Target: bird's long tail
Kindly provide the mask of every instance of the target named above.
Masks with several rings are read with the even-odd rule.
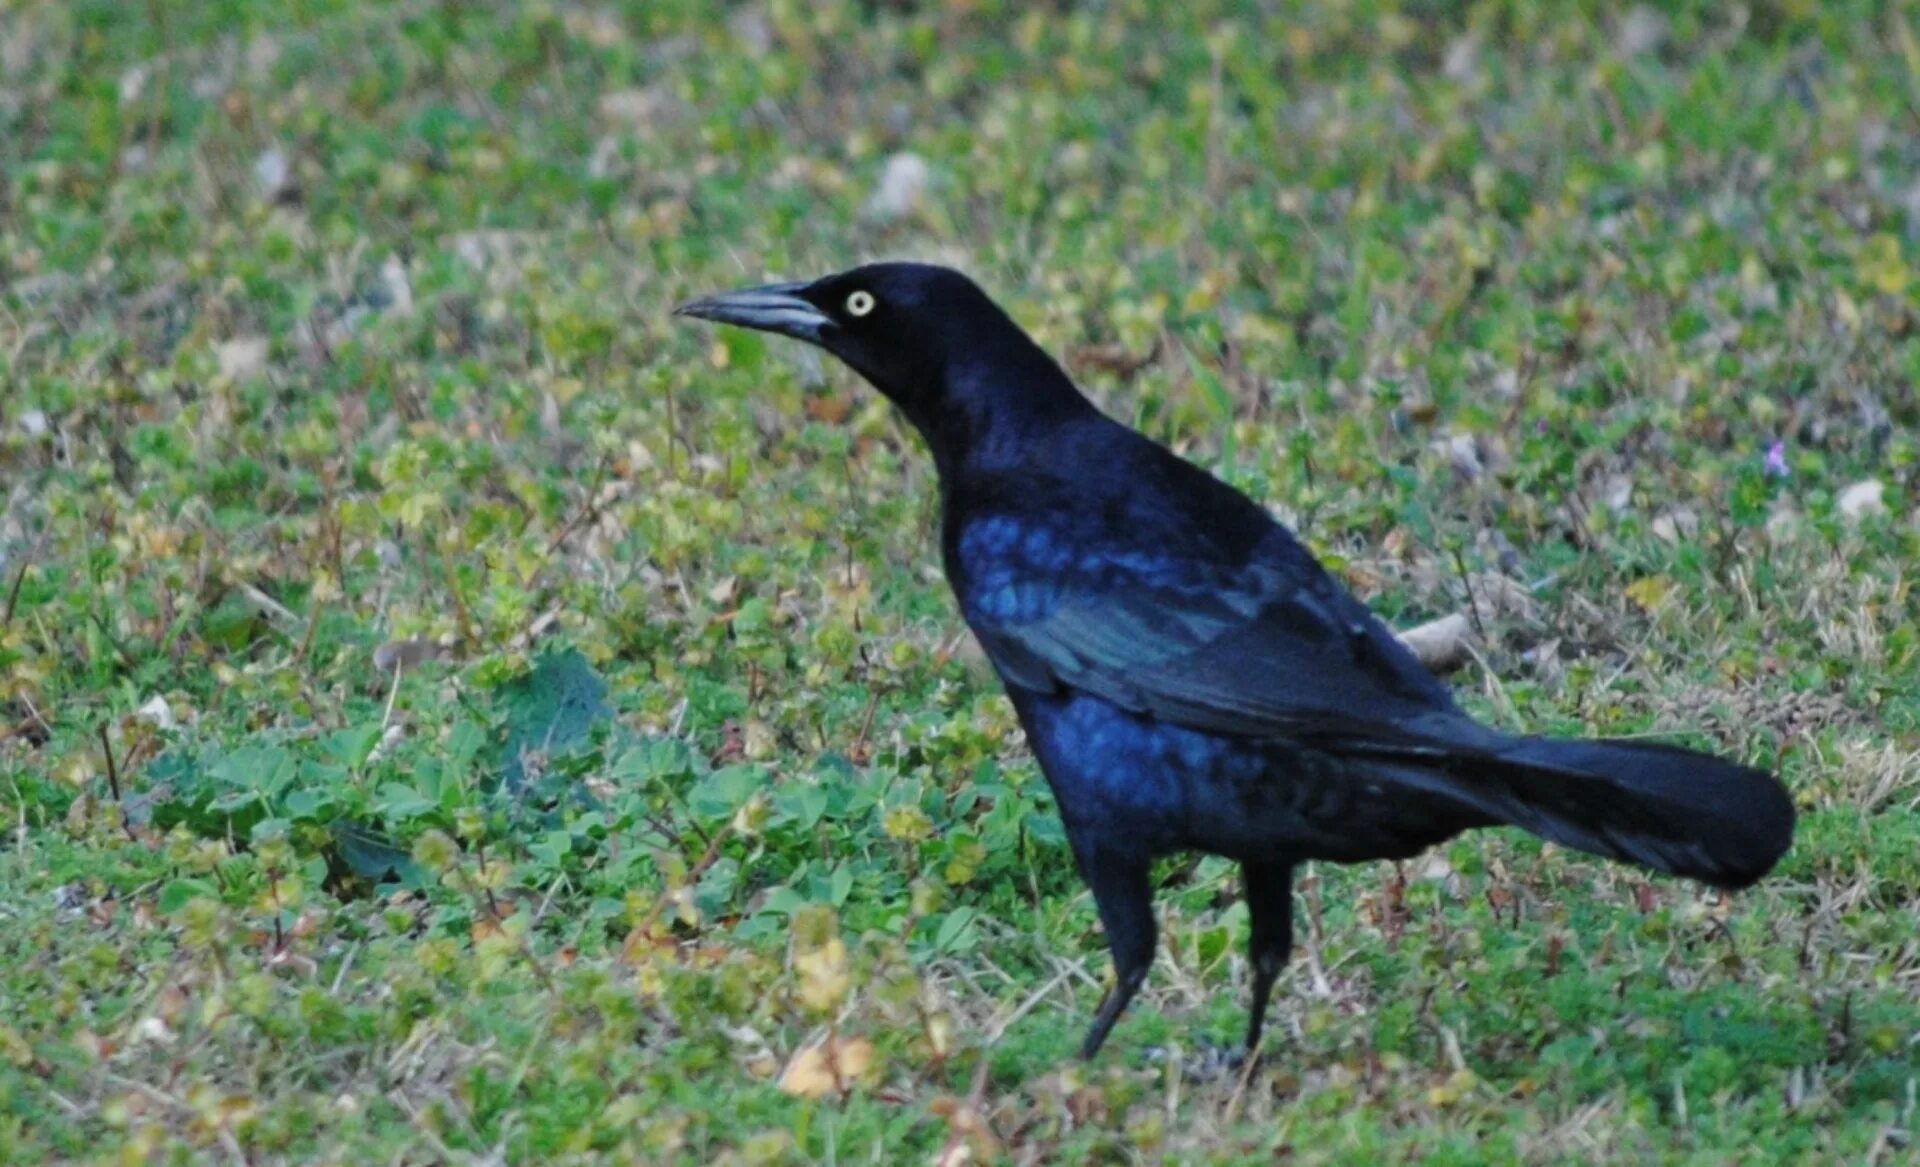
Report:
[[[1727,888],[1745,887],[1765,875],[1787,851],[1793,836],[1795,809],[1783,785],[1770,773],[1691,750],[1658,744],[1514,737],[1453,757],[1392,766],[1402,780],[1465,803],[1490,816],[1566,846]]]

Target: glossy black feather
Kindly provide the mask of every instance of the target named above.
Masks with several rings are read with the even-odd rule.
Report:
[[[1568,846],[1725,886],[1744,886],[1767,872],[1792,842],[1794,806],[1771,774],[1696,752],[1641,743],[1561,741],[1504,734],[1473,721],[1382,625],[1259,505],[1166,449],[1100,414],[1031,340],[966,277],[938,267],[882,263],[805,284],[770,286],[693,302],[684,313],[797,336],[837,354],[895,402],[925,438],[941,474],[943,562],[963,614],[1003,680],[1058,802],[1077,864],[1093,893],[1115,959],[1116,981],[1082,1048],[1091,1055],[1144,979],[1155,941],[1147,866],[1156,855],[1191,848],[1239,859],[1245,871],[1254,976],[1249,1045],[1257,1044],[1267,998],[1291,944],[1291,871],[1300,861],[1402,858],[1469,828],[1509,823]]]

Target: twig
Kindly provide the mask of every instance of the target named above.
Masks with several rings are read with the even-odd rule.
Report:
[[[530,945],[527,934],[515,935],[505,928],[507,919],[491,887],[477,882],[465,867],[456,863],[452,873],[458,876],[459,889],[471,898],[484,898],[491,922],[514,942],[517,952],[540,983],[551,994],[558,990],[547,968],[538,960]],[[483,845],[476,842],[476,852],[482,875],[487,871]]]
[[[291,624],[299,624],[299,617],[289,609],[257,587],[249,583],[240,583],[237,589],[245,599],[259,611],[272,619]]]
[[[584,500],[551,537],[541,553],[540,560],[525,585],[530,591],[535,589],[554,564],[555,558],[567,540],[578,530],[596,520],[605,508],[600,497],[610,469],[610,456],[603,455],[597,463]],[[455,584],[456,604],[460,603],[456,584],[449,570],[450,584]],[[462,619],[465,626],[464,604],[461,604]]]
[[[384,710],[382,725],[382,740],[384,741],[386,732],[392,722],[393,713],[402,674],[404,670],[404,663],[400,658],[400,654],[396,654],[393,676]]]
[[[719,859],[721,845],[733,832],[733,824],[729,822],[713,834],[705,854],[688,870],[684,883],[691,885]],[[657,898],[646,915],[638,923],[633,930],[635,934],[643,936],[650,931],[665,907],[670,893],[664,893]]]
[[[982,1133],[979,1127],[986,1127],[985,1133],[991,1138],[991,1131],[984,1112],[984,1102],[990,1060],[983,1053],[978,1059],[968,1095],[961,1107],[949,1120],[952,1129],[946,1143],[933,1161],[940,1164],[966,1161],[957,1156],[963,1142]]]
[[[297,666],[305,661],[313,645],[320,620],[325,607],[325,602],[316,600],[312,605],[306,631],[293,659],[293,663]]]
[[[1266,1039],[1263,1031],[1260,1044],[1246,1050],[1237,1083],[1226,1108],[1226,1122],[1230,1125],[1236,1121],[1252,1076],[1259,1064],[1260,1049]]]
[[[43,530],[29,549],[15,576],[9,592],[4,611],[0,613],[0,631],[9,626],[15,613],[24,582],[24,577],[41,550],[48,535],[48,531]]]
[[[994,1024],[985,1041],[987,1047],[996,1044],[1008,1030],[1027,1015],[1057,987],[1063,983],[1075,972],[1076,966],[1068,963],[1048,981],[1032,993],[1002,1021]]]
[[[603,508],[598,496],[609,468],[609,456],[603,455],[597,464],[587,490],[585,503],[571,515],[549,541],[542,553],[543,566],[556,553],[575,530],[596,518]]]
[[[22,694],[19,699],[26,708],[31,719],[40,726],[42,732],[46,734],[50,741],[54,735],[53,728],[45,719],[30,698]]]
[[[490,915],[496,920],[502,919],[503,915],[492,888],[486,882],[481,885]],[[485,852],[484,839],[476,838],[474,844],[477,863],[483,878],[487,872],[487,858]]]
[[[877,709],[880,693],[877,686],[871,689],[869,701],[867,705],[857,739],[852,752],[856,758],[864,752]]]
[[[102,746],[110,789],[116,805],[120,811],[120,824],[129,841],[137,841],[137,837],[128,820],[120,783],[118,769],[110,738],[107,724],[103,721],[98,728],[98,735]]]
[[[176,1111],[190,1114],[195,1112],[185,1101],[145,1082],[107,1070],[101,1070],[100,1075],[104,1080],[126,1089],[131,1090]]]
[[[478,639],[475,634],[471,612],[461,592],[459,579],[451,557],[442,557],[442,563],[446,577],[449,595],[453,604],[455,616],[460,630],[460,637],[463,645],[471,645]]]
[[[534,912],[531,921],[531,926],[537,926],[545,916],[555,895],[565,881],[565,875],[557,875],[551,881],[540,903]]]
[[[402,1090],[396,1088],[388,1091],[386,1097],[407,1116],[416,1131],[432,1148],[442,1162],[453,1163],[462,1159],[437,1134],[418,1108]]]
[[[1474,592],[1471,576],[1467,569],[1462,553],[1458,547],[1454,547],[1449,549],[1456,569],[1467,594],[1468,613],[1476,633],[1482,643],[1488,643],[1488,638],[1479,613],[1479,604]]]
[[[346,975],[353,964],[361,945],[357,940],[348,951],[346,956],[337,970],[328,993],[338,993]]]
[[[281,920],[284,909],[278,886],[278,878],[280,871],[275,867],[269,867],[267,872],[269,880],[269,890],[272,898],[274,910],[272,915],[274,935],[273,956],[278,957],[286,952],[286,937]]]

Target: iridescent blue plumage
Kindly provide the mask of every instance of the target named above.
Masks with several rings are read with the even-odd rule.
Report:
[[[1117,981],[1082,1046],[1091,1056],[1144,979],[1156,938],[1147,873],[1153,856],[1191,848],[1240,860],[1249,915],[1253,988],[1247,1045],[1257,1048],[1268,995],[1291,947],[1291,870],[1304,859],[1351,861],[1404,856],[1474,825],[1510,823],[1570,846],[1731,887],[1752,882],[1770,869],[1792,840],[1793,804],[1770,774],[1693,752],[1638,743],[1561,741],[1506,735],[1473,722],[1367,609],[1344,590],[1287,531],[1244,495],[1097,411],[1038,347],[967,278],[944,268],[880,263],[802,285],[776,285],[694,301],[683,313],[797,336],[834,352],[895,402],[925,438],[941,475],[943,559],[962,612],[1004,682],[1061,809],[1074,857],[1092,892],[1113,954]]]

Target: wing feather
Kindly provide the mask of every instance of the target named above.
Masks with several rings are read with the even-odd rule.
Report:
[[[971,566],[970,577],[991,580],[1000,603],[963,603],[976,634],[1008,683],[1044,692],[1065,688],[1092,693],[1127,709],[1195,729],[1259,737],[1388,739],[1411,744],[1443,727],[1449,740],[1471,722],[1458,712],[1445,688],[1430,676],[1371,612],[1341,589],[1297,543],[1285,539],[1242,567],[1140,555],[1082,555],[1064,572],[1055,556],[1044,565],[1023,563],[1018,551],[1030,541],[1003,537],[995,543],[1011,552]]]

